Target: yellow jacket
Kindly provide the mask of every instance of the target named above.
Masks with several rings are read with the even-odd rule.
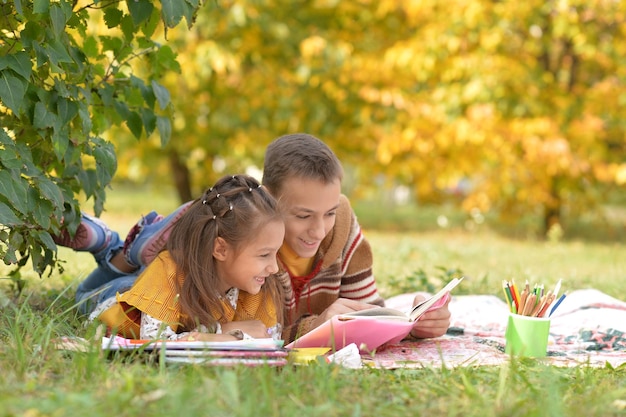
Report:
[[[101,313],[98,319],[107,325],[109,329],[126,338],[139,339],[140,335],[141,311],[165,323],[176,332],[182,331],[183,314],[178,303],[178,282],[182,283],[183,277],[176,273],[176,266],[168,251],[164,251],[142,272],[129,290],[116,296],[117,303]],[[261,320],[267,328],[277,325],[276,312],[274,304],[270,297],[261,292],[255,295],[250,294],[240,290],[236,310],[227,300],[222,300],[222,307],[226,317],[220,320],[221,323],[246,320]]]

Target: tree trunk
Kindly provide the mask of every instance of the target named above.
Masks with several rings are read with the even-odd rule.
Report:
[[[547,237],[548,233],[554,225],[558,225],[562,227],[561,220],[562,200],[559,191],[558,182],[558,178],[551,178],[550,197],[550,201],[546,203],[544,213],[544,236]]]
[[[189,170],[188,168],[175,149],[170,149],[169,154],[170,166],[171,166],[174,182],[181,204],[189,201],[193,199],[193,196],[191,190],[191,183]]]

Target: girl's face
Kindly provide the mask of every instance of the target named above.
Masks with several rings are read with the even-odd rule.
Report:
[[[315,255],[322,241],[333,227],[336,219],[336,211],[339,206],[341,190],[341,184],[338,179],[328,185],[318,180],[298,178],[290,178],[283,182],[278,200],[285,214],[285,243],[300,257],[309,258]]]
[[[268,276],[278,272],[277,259],[277,253],[283,242],[285,230],[283,222],[279,221],[272,221],[263,225],[252,241],[242,246],[238,252],[221,238],[217,238],[213,256],[218,260],[217,267],[221,283],[220,293],[225,294],[230,288],[234,287],[252,294],[257,294]]]

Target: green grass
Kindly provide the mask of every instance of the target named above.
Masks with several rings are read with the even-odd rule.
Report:
[[[553,367],[530,361],[513,361],[501,367],[479,367],[390,371],[373,369],[347,370],[320,363],[280,368],[214,368],[203,366],[167,366],[131,357],[106,358],[97,350],[69,354],[55,349],[51,342],[56,337],[68,335],[89,336],[95,332],[92,326],[85,326],[72,308],[74,287],[94,266],[91,256],[63,249],[59,254],[64,260],[65,273],[42,279],[25,271],[26,289],[16,301],[9,280],[0,281],[0,416],[170,416],[179,414],[187,416],[378,416],[420,415],[477,416],[609,416],[626,415],[626,368]],[[501,279],[540,281],[550,285],[562,278],[565,290],[593,287],[622,299],[626,270],[626,251],[623,244],[610,240],[595,239],[591,242],[578,239],[556,240],[519,239],[486,227],[474,229],[426,227],[409,220],[415,227],[403,227],[404,231],[379,231],[369,221],[365,232],[374,249],[376,275],[380,291],[386,298],[403,292],[438,287],[447,274],[460,270],[468,277],[454,293],[477,293],[501,295]],[[138,192],[121,189],[110,193],[104,218],[124,235],[139,213],[146,213],[152,206],[165,213],[178,205],[172,194]],[[436,210],[428,216],[436,219]],[[3,276],[8,268],[0,268]]]

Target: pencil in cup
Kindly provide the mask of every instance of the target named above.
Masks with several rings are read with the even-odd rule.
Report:
[[[542,318],[551,316],[565,298],[566,294],[564,292],[557,300],[557,296],[561,286],[561,281],[560,279],[553,291],[544,292],[544,286],[535,284],[531,290],[528,280],[520,293],[516,288],[514,282],[503,281],[503,291],[511,312],[517,314],[525,316]]]

